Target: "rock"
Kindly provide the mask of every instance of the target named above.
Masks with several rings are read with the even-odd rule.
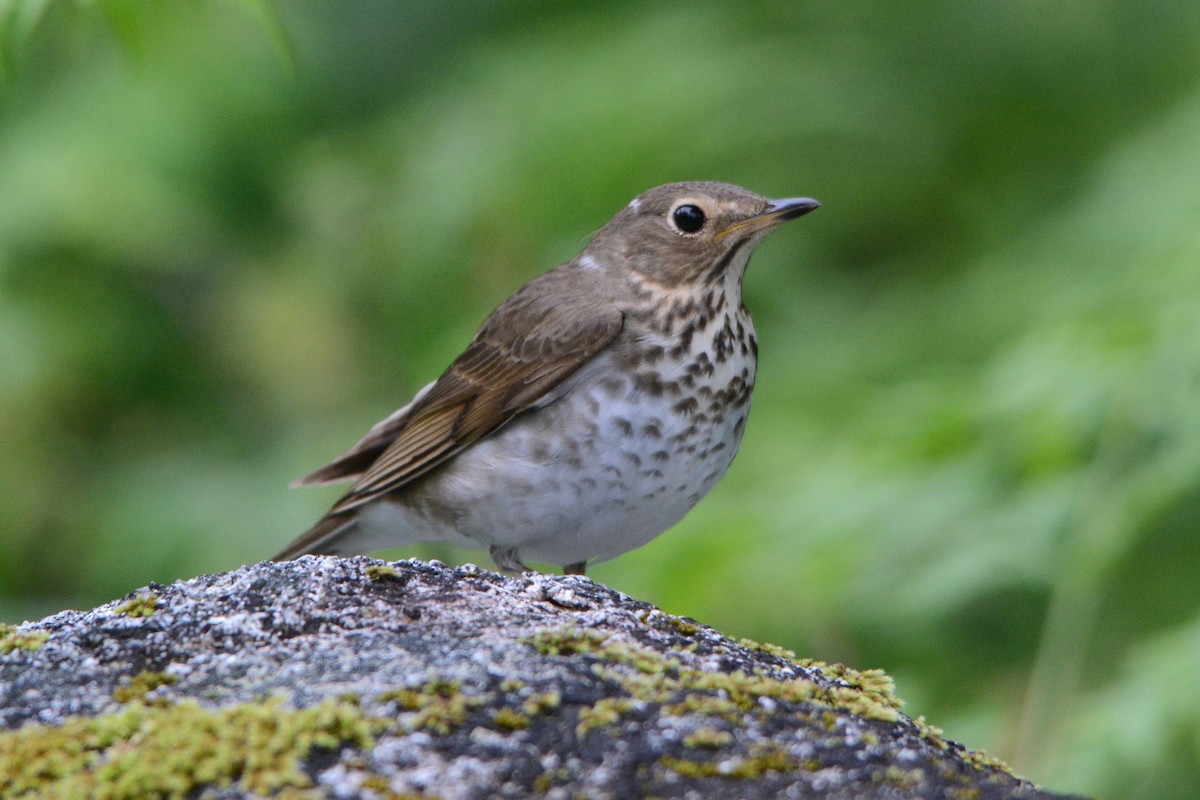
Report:
[[[807,662],[770,646],[736,642],[692,620],[669,615],[582,577],[529,574],[511,579],[469,565],[454,570],[438,563],[305,557],[293,562],[260,564],[165,586],[153,585],[90,612],[69,611],[0,632],[0,797],[62,796],[243,798],[266,795],[348,798],[704,798],[1055,798],[901,713],[887,675]]]

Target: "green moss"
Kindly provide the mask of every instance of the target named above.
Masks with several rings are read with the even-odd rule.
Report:
[[[894,693],[894,680],[880,669],[856,670],[840,664],[831,664],[804,658],[799,662],[803,667],[816,669],[826,676],[847,685],[822,689],[818,692],[817,701],[825,705],[846,710],[858,716],[885,721],[897,721],[900,717],[899,710],[904,704]]]
[[[593,632],[567,627],[541,631],[525,641],[544,655],[585,655],[597,660],[592,669],[598,677],[613,682],[633,699],[660,705],[664,713],[681,715],[695,714],[724,719],[736,727],[746,724],[747,715],[767,716],[774,712],[773,702],[808,705],[823,709],[813,716],[814,722],[832,733],[843,723],[842,711],[858,717],[888,722],[899,721],[902,702],[895,696],[893,679],[880,670],[859,670],[812,661],[794,662],[821,671],[834,685],[801,678],[780,681],[765,674],[707,672],[683,666],[679,661],[643,647]],[[773,769],[819,769],[819,764],[796,764],[783,754],[772,750],[735,762],[724,759],[715,764],[684,759],[665,764],[684,775],[700,776],[752,777]],[[609,698],[581,711],[576,733],[581,736],[601,726],[615,724],[631,706],[618,698]],[[688,738],[686,746],[722,748],[727,742],[721,731],[709,728]],[[880,774],[880,779],[900,786],[915,780],[910,773]],[[794,654],[769,645],[755,645],[755,649],[794,661]],[[921,731],[933,743],[943,742],[934,730],[922,726]]]
[[[373,582],[378,582],[399,577],[401,573],[391,565],[383,563],[378,563],[366,566],[364,571],[368,579]]]
[[[492,717],[493,723],[498,729],[502,730],[511,731],[522,730],[528,727],[530,723],[529,717],[510,708],[504,707],[493,712]]]
[[[436,795],[428,795],[417,792],[408,792],[396,793],[391,788],[391,782],[388,778],[381,775],[367,775],[362,779],[361,787],[372,793],[366,796],[371,797],[376,797],[382,800],[437,800]]]
[[[948,741],[944,739],[942,729],[928,723],[923,716],[919,716],[913,721],[918,729],[922,738],[938,749],[944,752],[950,750],[950,745]]]
[[[730,673],[717,673],[699,672],[690,676],[686,684],[689,689],[721,694],[725,696],[743,713],[751,711],[758,707],[761,697],[798,703],[811,701],[820,689],[816,684],[802,680],[780,681],[735,671]]]
[[[710,727],[701,727],[683,739],[684,746],[690,748],[710,748],[714,749],[722,747],[730,743],[734,737],[727,731]]]
[[[469,711],[479,706],[487,698],[467,696],[461,692],[461,683],[432,676],[424,685],[416,689],[403,689],[381,694],[378,699],[387,702],[395,702],[401,710],[413,713],[406,721],[411,730],[424,729],[443,735],[464,722]]]
[[[154,592],[136,595],[132,598],[120,604],[113,609],[115,613],[133,617],[150,617],[158,608],[158,597]]]
[[[543,772],[536,777],[534,781],[533,788],[537,794],[543,795],[549,792],[554,786],[568,783],[573,777],[572,773],[568,770],[564,768],[555,768]]]
[[[557,690],[552,690],[544,693],[533,694],[522,702],[522,711],[526,714],[531,716],[550,712],[558,709],[561,705],[561,693]]]
[[[665,704],[663,708],[664,713],[679,716],[694,714],[712,717],[720,717],[736,725],[742,725],[742,715],[740,709],[726,697],[696,693],[687,693],[678,702]]]
[[[592,631],[582,631],[570,626],[542,630],[520,640],[543,655],[552,656],[583,654],[598,654],[603,652],[608,637],[603,634]]]
[[[693,620],[659,612],[661,613],[654,615],[655,620],[663,623],[663,627],[668,627],[672,629],[676,632],[684,636],[691,637],[701,632],[702,628],[698,623]],[[643,622],[649,622],[649,618],[643,618]]]
[[[938,727],[928,723],[922,715],[913,720],[915,725],[919,728],[923,736],[930,739],[942,739],[944,731]],[[943,746],[939,749],[947,749],[948,745],[943,741]]]
[[[582,631],[569,626],[541,631],[523,640],[538,651],[550,656],[579,654],[593,656],[600,660],[633,667],[639,675],[599,664],[592,668],[598,676],[617,683],[630,695],[639,700],[663,704],[667,714],[699,713],[723,717],[738,725],[746,713],[770,713],[760,702],[763,698],[792,703],[806,703],[849,712],[861,717],[890,722],[898,720],[901,701],[894,695],[892,679],[880,670],[856,671],[840,665],[831,666],[809,661],[806,665],[820,669],[842,685],[828,686],[804,679],[782,680],[740,672],[714,673],[683,667],[678,661],[636,644],[627,643],[590,631]],[[830,729],[837,724],[837,715],[830,715]]]
[[[663,756],[659,763],[685,777],[698,778],[720,777],[730,779],[751,780],[759,778],[765,773],[771,771],[783,772],[796,770],[800,766],[782,749],[771,745],[760,749],[746,758],[736,759],[722,759],[718,761],[696,761],[668,756]]]
[[[827,732],[831,733],[837,730],[840,718],[837,714],[830,710],[826,710],[815,717],[814,721],[818,723]]]
[[[545,629],[521,640],[542,654],[551,656],[572,655],[592,655],[604,660],[628,665],[647,675],[658,675],[679,667],[678,662],[643,646],[618,640],[597,632],[577,629],[570,625],[554,629]]]
[[[191,700],[164,708],[133,704],[116,713],[93,718],[73,717],[57,727],[34,724],[0,734],[0,796],[13,799],[94,797],[109,800],[135,800],[152,797],[183,800],[204,786],[233,787],[258,795],[277,794],[298,798],[321,797],[301,767],[306,756],[315,748],[333,749],[348,744],[361,747],[371,744],[370,724],[357,708],[331,700],[300,711],[285,708],[277,698],[218,710],[204,709]]]
[[[743,638],[738,641],[738,644],[749,649],[775,656],[788,661],[796,662],[797,658],[795,652],[770,643],[761,643],[747,638]]]
[[[40,649],[48,639],[50,634],[42,630],[32,630],[20,631],[13,627],[5,625],[0,631],[0,655],[7,654],[15,650],[35,651]]]
[[[119,703],[126,703],[134,700],[143,701],[149,692],[161,686],[174,685],[177,680],[176,676],[160,672],[143,671],[129,679],[128,683],[115,689],[112,694],[113,699]]]
[[[761,697],[795,703],[810,703],[847,711],[861,717],[889,722],[898,720],[902,702],[895,696],[893,680],[880,670],[857,671],[840,665],[826,665],[809,660],[804,666],[814,667],[845,685],[828,687],[805,679],[781,680],[742,673],[712,673],[682,667],[679,662],[639,645],[617,641],[591,631],[580,631],[569,627],[540,631],[525,641],[540,652],[549,655],[583,654],[634,667],[645,679],[602,668],[595,669],[598,675],[616,681],[633,696],[648,701],[668,702],[671,694],[680,692],[703,692],[727,697],[743,714],[755,709]],[[724,716],[726,708],[710,710]]]
[[[348,695],[299,712],[284,708],[277,699],[220,710],[205,710],[191,700],[161,708],[145,702],[151,691],[174,682],[173,675],[143,671],[114,692],[114,699],[126,705],[120,712],[95,718],[73,718],[57,728],[33,726],[0,735],[0,796],[30,800],[34,797],[183,798],[204,786],[237,786],[248,792],[302,798],[316,795],[301,765],[312,748],[368,744],[373,731],[386,729],[398,734],[423,728],[441,736],[464,724],[473,710],[502,696],[494,693],[464,695],[461,684],[432,674],[423,685],[385,693],[376,700],[397,704],[399,719],[385,720],[364,714],[359,697]],[[587,655],[598,678],[615,683],[626,696],[606,697],[579,711],[576,733],[582,737],[599,728],[615,725],[641,702],[655,704],[663,713],[703,715],[743,726],[749,714],[764,718],[775,712],[772,701],[809,705],[799,712],[832,730],[842,723],[836,710],[849,710],[866,717],[890,720],[899,717],[891,679],[878,670],[856,671],[837,665],[819,665],[840,684],[830,687],[804,679],[781,681],[758,674],[704,672],[641,646],[595,632],[570,627],[541,631],[524,641],[544,655]],[[755,778],[769,771],[820,769],[815,760],[795,761],[783,750],[766,748],[740,758],[689,759],[665,757],[661,765],[689,777]],[[558,690],[522,697],[519,707],[498,708],[490,716],[497,729],[513,731],[527,728],[535,715],[557,711],[563,702]],[[685,738],[683,744],[694,751],[722,749],[734,741],[736,732],[706,724]],[[0,646],[37,648],[49,635],[44,631],[18,632],[11,627],[0,631]],[[910,772],[878,771],[877,780],[904,787],[919,777]],[[917,719],[923,738],[949,749],[936,729]],[[983,754],[968,754],[966,759],[980,769],[1004,766]],[[525,681],[505,680],[499,687],[508,694],[529,692]],[[550,786],[555,776],[548,772],[537,780]],[[863,741],[878,744],[878,737],[867,731]]]
[[[594,729],[615,724],[619,721],[621,716],[626,713],[632,708],[633,704],[628,698],[602,698],[590,707],[585,707],[580,710],[576,733],[581,738]]]
[[[527,685],[525,681],[515,678],[507,678],[502,681],[499,688],[502,692],[509,693],[515,693],[521,691]]]
[[[972,766],[977,770],[985,770],[992,769],[1012,775],[1013,773],[1011,767],[1004,761],[988,754],[984,751],[968,751],[964,753],[962,757],[964,761]]]
[[[892,722],[900,720],[899,702],[894,696],[877,694],[852,687],[834,687],[820,692],[820,702],[864,718]]]
[[[925,781],[924,771],[918,768],[906,769],[893,765],[887,767],[882,773],[880,780],[884,783],[904,791],[911,791],[922,786]]]

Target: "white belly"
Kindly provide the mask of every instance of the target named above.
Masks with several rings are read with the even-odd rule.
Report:
[[[691,380],[703,399],[688,404],[684,399],[694,394],[654,387],[631,376],[617,378],[608,364],[595,363],[573,381],[570,392],[549,405],[522,414],[498,432],[464,450],[451,461],[396,496],[396,502],[373,503],[360,521],[361,533],[381,547],[426,540],[445,540],[468,546],[515,548],[520,559],[560,565],[607,560],[645,543],[680,520],[726,472],[739,446],[749,405],[748,387],[741,402],[721,413],[714,409],[716,393],[726,391],[733,380],[753,386],[755,359],[732,358]],[[672,382],[686,375],[684,363],[664,376]]]

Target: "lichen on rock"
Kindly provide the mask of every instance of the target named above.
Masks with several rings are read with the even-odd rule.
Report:
[[[798,660],[780,648],[732,640],[693,620],[675,617],[581,577],[528,574],[510,579],[469,565],[454,570],[439,563],[305,557],[294,562],[267,563],[143,590],[89,612],[66,612],[0,634],[12,646],[0,651],[0,796],[10,798],[90,796],[186,798],[211,789],[223,797],[438,797],[447,800],[500,797],[899,797],[1051,798],[997,763],[947,741],[932,727],[904,716],[887,675]]]

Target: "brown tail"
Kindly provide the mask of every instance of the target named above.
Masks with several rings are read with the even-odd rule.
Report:
[[[307,554],[328,554],[332,555],[345,554],[337,545],[338,539],[357,523],[356,514],[352,513],[328,514],[274,557],[273,561],[285,561],[294,559]]]

